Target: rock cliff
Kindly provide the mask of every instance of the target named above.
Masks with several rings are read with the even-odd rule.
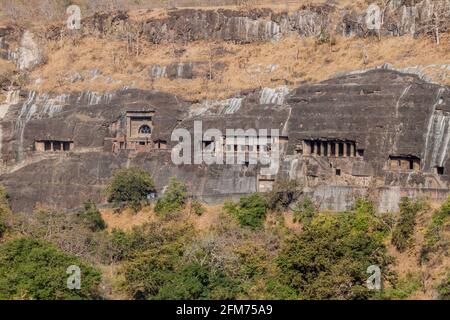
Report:
[[[341,198],[330,194],[324,201],[324,206],[341,208],[351,204],[349,193],[369,188],[400,187],[418,191],[435,190],[448,191],[450,167],[448,148],[450,140],[450,88],[427,83],[415,76],[384,69],[335,78],[321,83],[304,85],[284,93],[280,104],[279,92],[274,91],[270,97],[264,90],[255,90],[238,98],[194,104],[173,95],[159,92],[127,89],[100,95],[91,92],[63,95],[14,92],[8,104],[2,105],[1,136],[2,173],[0,180],[10,192],[12,203],[16,210],[29,210],[40,202],[60,208],[77,207],[88,199],[103,201],[102,191],[114,169],[125,166],[138,166],[147,170],[155,179],[159,191],[163,190],[169,178],[174,175],[186,182],[192,193],[209,201],[213,201],[270,188],[277,179],[289,178],[301,181],[306,187],[324,191],[316,197],[328,195],[331,186],[345,193]],[[173,130],[183,128],[193,133],[194,121],[202,121],[203,131],[214,128],[224,132],[228,129],[278,129],[285,144],[282,148],[280,169],[275,176],[261,175],[261,165],[241,164],[207,165],[203,164],[175,165],[171,159],[171,151],[178,141],[170,141]],[[137,112],[151,114],[152,130],[147,149],[143,152],[137,147],[123,147],[119,142],[130,142],[128,118]],[[38,143],[47,143],[51,149],[58,143],[59,150],[40,148]],[[62,145],[70,142],[64,150]]]

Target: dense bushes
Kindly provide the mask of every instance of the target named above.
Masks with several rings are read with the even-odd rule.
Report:
[[[302,192],[302,186],[295,180],[281,180],[276,183],[272,191],[271,191],[266,195],[267,201],[267,206],[269,210],[276,211],[281,211],[285,210],[298,199]]]
[[[147,172],[138,168],[131,167],[133,168],[125,168],[115,171],[107,187],[106,192],[108,198],[108,202],[111,202],[117,205],[124,203],[136,211],[141,207],[141,202],[146,201],[149,194],[155,191],[155,188],[153,180]]]
[[[234,298],[233,291],[236,283],[229,277],[220,270],[215,270],[209,267],[196,262],[186,261],[183,257],[183,246],[181,244],[168,242],[156,247],[150,248],[139,257],[125,264],[126,268],[125,276],[127,283],[127,287],[132,290],[133,298],[138,299],[229,299]]]
[[[0,238],[3,237],[3,236],[6,232],[7,228],[6,224],[3,220],[1,216],[0,217]]]
[[[89,201],[84,204],[84,209],[77,213],[81,220],[87,225],[90,230],[94,232],[106,229],[107,226],[105,221],[103,219],[100,212],[92,201]]]
[[[157,202],[154,209],[157,214],[165,215],[171,213],[175,213],[183,209],[188,199],[188,195],[186,185],[179,181],[173,176],[170,180],[166,190],[161,198],[157,200]]]
[[[320,214],[313,218],[310,223],[306,225],[301,233],[290,236],[284,243],[277,260],[282,281],[295,291],[297,296],[301,299],[368,299],[374,294],[366,288],[365,283],[368,276],[365,272],[370,265],[378,265],[383,271],[383,276],[388,276],[387,267],[391,261],[386,254],[386,250],[379,232],[372,222],[376,219],[370,216],[370,213],[364,213],[366,223],[359,223],[354,212],[340,213],[330,215]]]
[[[448,242],[442,242],[443,231],[445,227],[450,221],[450,199],[449,197],[439,209],[434,211],[431,221],[426,230],[424,240],[424,244],[421,251],[421,260],[423,261],[428,259],[428,255],[432,252],[437,250],[438,247],[443,247],[448,246]]]
[[[273,260],[278,244],[276,238],[261,230],[257,232],[239,227],[225,214],[218,224],[208,234],[197,234],[192,226],[176,217],[134,229],[130,232],[124,232],[119,236],[122,250],[122,263],[121,274],[125,291],[135,299],[199,299],[280,298],[278,276]]]
[[[124,279],[123,285],[126,291],[136,299],[159,299],[164,298],[183,299],[194,299],[204,295],[205,287],[207,280],[203,271],[196,266],[183,263],[183,254],[185,245],[193,238],[194,232],[192,225],[176,220],[151,223],[134,229],[130,232],[116,233],[116,243],[120,243],[120,258],[124,261],[121,273]],[[202,278],[196,280],[196,275]]]
[[[400,216],[396,225],[393,231],[391,243],[401,252],[405,251],[411,244],[411,239],[414,231],[415,225],[416,216],[419,211],[423,208],[424,204],[420,201],[415,201],[405,197],[401,199],[401,201],[399,205],[400,209]]]
[[[450,300],[450,276],[449,274],[445,280],[438,286],[439,299],[444,300]]]
[[[195,199],[191,201],[191,209],[197,216],[201,216],[205,211],[205,209],[201,202]]]
[[[26,237],[12,240],[0,245],[0,299],[88,299],[97,298],[97,290],[100,280],[100,273],[92,267],[84,263],[79,259],[73,256],[60,251],[51,245],[45,242]],[[75,265],[81,268],[81,289],[77,290],[69,290],[67,287],[67,279],[69,275],[65,272],[70,265]]]
[[[267,201],[262,195],[258,193],[253,194],[248,196],[241,197],[238,203],[227,202],[224,207],[226,211],[233,215],[239,222],[241,226],[245,226],[254,229],[261,227],[263,224],[267,209]]]
[[[421,289],[422,289],[422,283],[420,274],[407,273],[405,276],[399,279],[391,286],[385,289],[381,292],[379,294],[375,295],[375,299],[392,300],[402,300],[410,298],[411,295]]]
[[[416,222],[416,216],[418,212],[424,208],[424,203],[418,200],[414,200],[405,197],[401,199],[399,206],[400,210],[400,215],[395,225],[392,235],[391,243],[401,252],[405,251],[411,244],[412,237],[414,230]]]
[[[291,203],[294,198],[283,192],[271,198],[258,193],[243,197],[236,203],[227,203],[219,214],[201,220],[202,228],[197,228],[196,214],[203,214],[204,207],[193,199],[189,214],[187,209],[181,214],[169,214],[181,211],[188,201],[187,186],[172,178],[166,191],[156,205],[159,214],[146,223],[129,230],[114,229],[109,232],[94,203],[88,202],[76,215],[40,209],[32,214],[14,214],[13,225],[6,219],[12,234],[27,237],[0,244],[0,298],[61,299],[97,298],[98,273],[80,259],[112,270],[104,275],[101,296],[109,298],[108,293],[134,299],[405,299],[421,288],[420,274],[410,274],[397,281],[390,271],[391,258],[387,256],[385,244],[394,223],[390,216],[376,215],[374,205],[365,198],[358,198],[352,210],[344,213],[320,213],[308,196]],[[290,225],[264,223],[271,199],[276,199],[274,208],[293,208],[295,220],[303,222],[301,229]],[[64,271],[72,264],[80,266],[88,286],[80,291],[69,291],[58,287],[68,276]],[[401,205],[401,216],[396,225],[397,233],[403,236],[412,232],[404,227],[422,206],[419,202],[403,199]],[[379,291],[366,289],[367,269],[371,265],[380,266],[383,281],[390,283]],[[448,201],[433,216],[426,238],[436,234],[433,230],[443,230],[450,205]],[[442,298],[448,297],[448,280],[437,288]],[[204,220],[208,220],[209,226],[204,230]]]
[[[303,222],[301,223],[306,224],[308,223],[312,220],[316,213],[316,209],[313,202],[310,197],[306,197],[301,200],[302,201],[297,202],[292,211],[293,211],[293,221],[296,222]]]
[[[4,234],[5,234],[9,227],[8,222],[11,218],[12,214],[8,201],[8,197],[6,191],[4,187],[0,186],[0,238],[2,238]]]
[[[97,248],[102,239],[103,234],[99,232],[92,232],[91,226],[89,222],[78,214],[66,213],[65,212],[51,211],[47,209],[41,208],[32,213],[15,213],[14,222],[14,227],[15,231],[27,236],[44,240],[53,244],[59,249],[77,256],[96,260]]]

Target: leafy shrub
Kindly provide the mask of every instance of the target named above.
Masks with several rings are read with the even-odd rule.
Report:
[[[373,216],[375,213],[375,208],[372,202],[366,198],[364,197],[357,197],[355,201],[353,210],[358,214],[358,213],[362,213],[366,214],[366,213]]]
[[[285,297],[278,294],[278,288],[277,275],[274,271],[273,260],[274,250],[267,250],[264,240],[266,236],[263,231],[256,233],[248,229],[241,228],[230,222],[232,218],[228,215],[224,215],[213,231],[206,234],[197,234],[192,227],[173,219],[148,225],[143,233],[147,242],[138,249],[134,246],[124,261],[123,268],[121,272],[124,278],[124,287],[129,294],[136,299],[236,299],[248,297]],[[267,241],[276,246],[274,239],[270,237]],[[271,282],[271,289],[265,282],[268,277]],[[128,237],[137,232],[133,229],[132,233],[126,232]]]
[[[7,227],[6,222],[5,223],[0,215],[0,238],[3,237],[3,236],[6,232],[7,231]]]
[[[415,222],[417,213],[423,208],[424,204],[420,201],[414,201],[408,198],[404,197],[401,201],[399,205],[400,209],[400,216],[398,221],[393,231],[391,243],[401,252],[405,251],[410,245],[415,226]]]
[[[416,292],[422,288],[420,277],[418,274],[408,273],[407,272],[406,276],[400,279],[394,283],[392,287],[386,288],[374,297],[378,299],[389,300],[402,300],[410,298],[411,295]]]
[[[205,209],[200,201],[197,200],[193,200],[191,203],[191,208],[196,215],[201,216],[205,211]]]
[[[227,212],[233,215],[238,221],[241,226],[249,227],[253,229],[260,228],[263,224],[265,217],[267,209],[267,204],[266,200],[262,195],[258,193],[253,194],[248,196],[241,197],[238,203],[226,202],[224,208]]]
[[[84,209],[78,213],[78,215],[86,224],[90,230],[94,232],[106,229],[107,226],[105,221],[103,219],[100,212],[97,208],[94,202],[90,201],[89,201],[84,204]]]
[[[125,231],[115,228],[114,228],[109,235],[107,240],[106,245],[102,253],[102,258],[106,260],[107,263],[115,263],[124,260],[130,253],[132,245],[132,240]]]
[[[44,299],[48,300],[71,299],[89,299],[98,298],[98,286],[100,282],[100,275],[99,271],[86,264],[76,257],[58,250],[50,244],[40,240],[36,240],[32,238],[27,237],[12,240],[0,245],[0,299]],[[81,289],[71,290],[67,289],[67,279],[69,275],[65,272],[70,265],[75,265],[81,268]]]
[[[205,279],[205,270],[200,270],[197,266],[191,265],[183,259],[185,245],[192,240],[194,233],[193,227],[185,222],[174,220],[167,220],[147,224],[141,227],[135,228],[129,232],[121,232],[116,234],[116,243],[120,243],[121,257],[124,262],[120,272],[124,279],[123,284],[124,289],[135,299],[161,299],[165,298],[182,299],[191,299],[203,297],[210,288],[207,284],[209,280]]]
[[[10,220],[12,216],[12,213],[9,205],[8,198],[6,191],[3,186],[0,185],[0,239],[4,235],[9,228],[8,224],[8,220]]]
[[[17,231],[26,236],[41,239],[51,243],[61,250],[90,260],[97,260],[97,254],[98,246],[103,242],[106,235],[101,232],[92,232],[86,220],[82,219],[79,214],[70,214],[66,212],[51,211],[47,209],[42,208],[30,213],[14,213],[14,220],[13,231]]]
[[[178,212],[183,209],[187,201],[188,197],[187,189],[185,184],[177,180],[176,177],[172,177],[169,182],[167,189],[164,194],[161,198],[157,200],[156,204],[154,209],[156,213],[163,215],[174,213]]]
[[[171,221],[161,221],[148,223],[141,226],[134,227],[131,231],[125,231],[114,228],[109,236],[107,247],[104,248],[103,257],[110,261],[115,262],[133,259],[141,253],[166,241],[171,242],[178,238],[190,237],[192,229],[190,225],[178,222],[177,220]]]
[[[362,197],[358,197],[355,201],[353,210],[354,214],[353,225],[354,228],[360,231],[380,231],[384,230],[379,219],[375,219],[375,208],[372,202],[367,199],[368,198]]]
[[[327,28],[323,27],[321,27],[320,33],[316,35],[316,42],[319,46],[320,45],[327,43],[332,43],[332,37],[331,37],[330,33]],[[333,42],[334,42],[333,45],[335,45],[335,39]]]
[[[142,201],[146,201],[148,194],[155,191],[155,188],[153,180],[147,172],[138,168],[131,167],[133,168],[124,168],[115,171],[107,187],[106,192],[108,198],[108,202],[113,202],[116,206],[125,203],[130,207],[136,211],[140,208]]]
[[[276,211],[280,211],[285,210],[293,203],[298,199],[302,192],[301,187],[297,180],[283,180],[277,182],[272,191],[267,194],[267,205],[270,210]]]
[[[309,223],[312,220],[316,213],[316,209],[312,200],[312,199],[308,197],[304,197],[301,201],[297,202],[292,211],[293,211],[293,221],[296,222],[301,222],[305,224]]]
[[[389,277],[388,266],[392,261],[387,255],[383,240],[376,231],[372,232],[355,228],[355,222],[356,216],[354,212],[349,213],[319,214],[306,225],[301,233],[292,235],[285,240],[277,259],[277,263],[280,269],[280,280],[296,292],[297,298],[304,299],[368,299],[374,294],[366,288],[365,283],[368,276],[365,272],[370,265],[378,265],[383,271],[383,276]]]
[[[429,253],[433,252],[440,246],[444,246],[449,245],[442,243],[442,233],[444,229],[450,218],[450,196],[440,208],[433,213],[431,221],[426,230],[424,240],[424,244],[421,251],[421,261],[427,260]]]
[[[439,299],[444,300],[450,300],[450,274],[438,287]]]
[[[221,272],[213,272],[204,266],[203,266],[198,263],[188,263],[183,265],[180,271],[174,274],[168,274],[168,278],[173,281],[165,281],[165,283],[159,290],[157,297],[158,299],[171,300],[190,299],[188,300],[207,299],[231,299],[234,297],[233,292],[233,288],[237,283],[233,283],[232,279]]]

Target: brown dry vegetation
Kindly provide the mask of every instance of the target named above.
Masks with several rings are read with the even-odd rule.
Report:
[[[190,100],[209,98],[224,98],[233,95],[242,90],[263,87],[273,87],[285,84],[293,87],[305,82],[314,82],[324,80],[334,76],[340,72],[371,68],[389,62],[397,68],[419,65],[450,64],[450,36],[446,35],[442,39],[441,45],[437,46],[431,39],[424,37],[415,39],[409,36],[384,38],[380,41],[374,38],[359,39],[337,38],[335,45],[318,45],[314,39],[295,36],[286,37],[277,42],[260,43],[243,45],[221,42],[212,42],[198,41],[182,47],[185,51],[182,57],[175,57],[173,46],[145,44],[139,55],[129,54],[125,42],[93,38],[85,38],[78,42],[68,41],[49,43],[48,62],[33,71],[33,79],[42,78],[40,86],[31,85],[30,89],[61,92],[89,90],[98,91],[114,90],[126,85],[144,89],[155,89],[178,94]],[[151,81],[148,68],[153,65],[166,65],[170,63],[187,61],[222,62],[227,64],[225,70],[213,75],[213,79],[203,78],[170,80],[166,78],[161,78]],[[450,84],[450,70],[443,74],[440,68],[428,68],[425,73],[438,82]],[[75,74],[98,69],[103,75],[94,79],[87,78],[72,84],[69,79]],[[270,73],[265,71],[267,66],[272,64],[278,65],[277,69]],[[110,77],[116,81],[110,83],[106,83],[105,77]],[[210,54],[220,48],[223,54]]]
[[[405,279],[408,274],[412,275],[420,281],[420,286],[418,290],[412,293],[409,299],[436,299],[436,288],[446,276],[450,268],[450,255],[446,252],[436,252],[431,256],[429,261],[420,264],[420,253],[423,246],[426,229],[430,222],[434,210],[440,207],[440,204],[430,204],[430,208],[419,213],[416,219],[416,225],[411,248],[402,253],[398,252],[390,242],[389,238],[386,239],[386,245],[388,249],[388,254],[396,259],[391,271],[396,272],[400,279]],[[113,209],[102,209],[102,216],[107,223],[109,231],[115,228],[126,230],[130,230],[134,227],[150,222],[155,221],[159,219],[151,207],[145,207],[140,212],[135,213],[127,209],[120,213],[113,213]],[[223,212],[223,205],[204,205],[205,211],[200,217],[191,212],[188,205],[181,214],[182,219],[192,224],[198,232],[207,232],[220,224]],[[292,212],[287,211],[282,213],[272,213],[268,214],[265,224],[267,227],[281,224],[292,232],[301,232],[302,228],[301,223],[294,223],[292,220]],[[450,230],[445,230],[443,237],[450,240]],[[105,270],[111,273],[111,278],[113,278],[114,270]]]
[[[437,298],[435,289],[443,280],[447,276],[450,269],[450,252],[443,252],[440,250],[432,254],[429,261],[421,263],[421,250],[424,244],[424,235],[432,217],[433,212],[440,206],[432,203],[429,209],[418,213],[416,220],[416,224],[414,233],[412,246],[401,254],[388,240],[386,243],[389,255],[395,258],[395,263],[392,268],[401,278],[405,278],[409,274],[413,275],[420,280],[420,289],[413,293],[408,299],[428,300]],[[450,242],[450,230],[444,231],[443,238]]]
[[[332,45],[328,43],[319,45],[315,38],[303,38],[297,35],[286,36],[277,42],[264,42],[241,45],[222,41],[200,41],[184,44],[152,44],[142,40],[139,44],[138,52],[129,49],[126,41],[93,37],[64,39],[45,43],[47,62],[33,71],[27,88],[40,91],[66,92],[87,90],[100,92],[118,89],[125,86],[138,88],[159,90],[177,94],[189,100],[226,98],[244,90],[265,87],[274,87],[287,84],[291,88],[306,82],[315,82],[325,80],[341,72],[372,68],[388,62],[398,69],[418,65],[424,66],[450,64],[450,35],[443,35],[439,47],[432,39],[424,36],[415,39],[411,36],[395,37],[383,37],[380,42],[376,37],[362,38],[353,38],[333,37]],[[114,1],[110,2],[135,10],[130,11],[130,19],[139,21],[164,17],[167,13],[167,7],[200,7],[210,10],[215,10],[221,7],[246,10],[258,7],[268,7],[275,11],[292,11],[309,4],[330,3],[324,0],[288,1],[180,1],[142,1],[139,6],[130,5],[127,1]],[[194,79],[180,79],[170,80],[166,78],[150,79],[149,70],[153,65],[163,66],[172,63],[189,61],[210,64],[221,62],[226,65],[225,69],[213,73],[213,78],[208,77],[205,70]],[[437,82],[450,85],[450,70],[443,70],[438,67],[428,67],[424,73]],[[340,8],[349,7],[360,12],[371,1],[363,0],[355,1],[339,0],[331,3]],[[85,0],[74,1],[83,8],[88,8],[89,4]],[[273,72],[265,71],[269,65],[278,65]],[[39,23],[29,27],[42,28],[49,24]],[[35,8],[42,8],[38,5],[45,0],[34,0]],[[94,77],[89,74],[98,69],[102,73]],[[83,78],[72,81],[79,73]],[[383,6],[387,1],[381,0],[377,3]],[[176,51],[183,52],[182,56],[176,55]],[[4,4],[10,0],[0,0]],[[55,16],[64,18],[64,14]],[[62,2],[56,1],[60,7]],[[96,1],[101,3],[109,1]]]
[[[207,10],[214,10],[222,8],[231,9],[251,9],[269,7],[276,12],[291,12],[297,10],[302,7],[310,5],[330,4],[339,8],[343,8],[349,6],[353,8],[359,8],[369,3],[376,2],[381,5],[385,4],[387,0],[376,0],[372,1],[364,0],[336,0],[331,2],[326,0],[215,0],[142,0],[138,1],[132,0],[75,0],[71,1],[63,0],[0,0],[0,26],[2,21],[11,22],[24,22],[29,26],[38,27],[42,21],[49,22],[53,22],[62,21],[65,16],[65,10],[71,3],[80,6],[83,16],[88,16],[96,12],[105,12],[117,10],[136,10],[186,8],[201,8]]]
[[[131,230],[133,227],[143,225],[143,224],[158,220],[158,216],[154,211],[152,206],[147,206],[136,212],[130,209],[126,209],[119,213],[112,209],[108,208],[100,210],[102,217],[107,224],[108,230],[110,231],[115,228],[123,230]],[[206,231],[212,229],[213,226],[218,224],[220,219],[220,215],[223,209],[223,205],[219,204],[220,205],[203,205],[205,210],[203,214],[199,216],[192,212],[189,205],[181,212],[183,219],[191,223],[200,231]]]

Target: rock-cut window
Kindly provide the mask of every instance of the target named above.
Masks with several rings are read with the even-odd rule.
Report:
[[[142,134],[151,134],[151,130],[150,126],[146,125],[142,125],[139,129],[139,133]]]

